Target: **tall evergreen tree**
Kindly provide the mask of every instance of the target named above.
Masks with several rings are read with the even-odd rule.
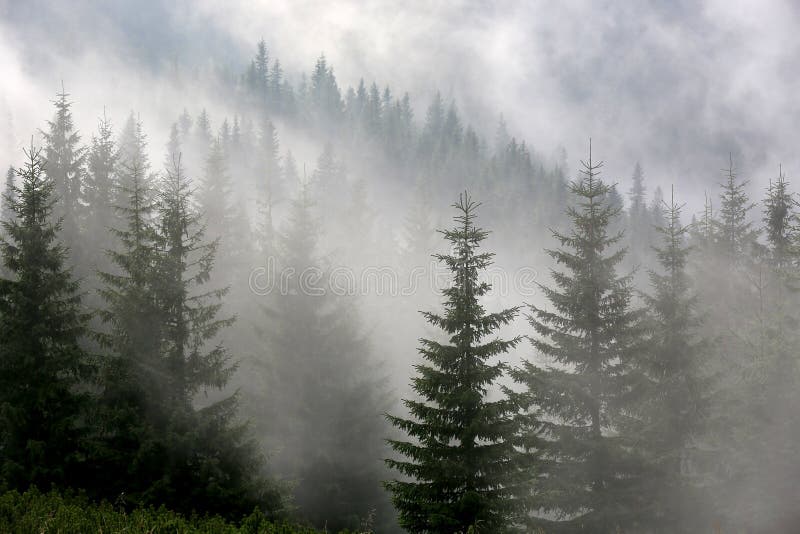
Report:
[[[129,199],[129,192],[135,187],[134,182],[141,179],[146,190],[151,188],[153,179],[150,173],[150,163],[147,151],[147,139],[142,122],[132,112],[126,121],[117,144],[117,158],[116,186],[112,206],[127,207],[126,203]]]
[[[219,239],[219,272],[227,284],[234,284],[247,278],[247,266],[251,251],[250,242],[250,231],[243,202],[236,202],[240,198],[234,190],[229,171],[228,157],[219,137],[213,141],[205,163],[204,176],[198,192],[198,203],[205,222],[207,232],[212,236]]]
[[[231,229],[231,192],[232,187],[227,168],[226,156],[221,141],[218,136],[212,143],[206,160],[203,178],[198,193],[198,203],[205,219],[206,230],[215,236],[221,236]]]
[[[86,434],[85,408],[88,400],[84,386],[93,371],[89,358],[80,345],[85,334],[88,315],[82,311],[78,285],[66,265],[67,249],[58,241],[62,223],[54,217],[56,181],[57,172],[46,176],[41,150],[30,147],[25,166],[16,172],[21,182],[13,188],[16,197],[6,196],[4,200],[14,215],[3,220],[2,256],[9,278],[0,279],[0,482],[14,488],[24,489],[33,484],[46,488],[53,484],[60,487],[83,485],[85,454],[82,441]]]
[[[54,118],[48,122],[48,130],[41,132],[45,142],[44,158],[46,163],[45,172],[54,186],[54,194],[57,200],[53,207],[53,214],[56,220],[61,220],[61,238],[69,249],[72,258],[82,265],[84,251],[80,250],[81,245],[80,232],[81,201],[85,158],[85,148],[80,146],[80,135],[75,129],[71,109],[72,103],[67,99],[68,95],[62,87],[62,92],[57,94],[57,98],[54,102],[56,110]]]
[[[632,185],[629,191],[629,198],[630,204],[629,211],[629,222],[628,226],[630,234],[630,245],[632,254],[636,257],[644,255],[649,244],[652,233],[650,230],[652,224],[646,198],[646,190],[644,182],[644,173],[642,169],[641,164],[637,161],[632,177]],[[662,209],[659,205],[658,210]]]
[[[158,305],[157,285],[158,273],[156,269],[158,254],[153,216],[155,211],[155,198],[140,168],[135,164],[129,171],[129,181],[119,193],[127,195],[127,199],[115,208],[124,225],[109,228],[116,241],[115,247],[106,251],[112,269],[98,273],[103,286],[99,292],[105,303],[99,314],[107,327],[99,334],[101,345],[107,351],[101,365],[102,392],[99,399],[97,422],[100,432],[96,439],[97,471],[94,476],[105,495],[124,495],[128,502],[148,505],[148,493],[154,481],[163,476],[160,456],[164,452],[157,435],[163,431],[162,411],[159,401],[167,385],[165,381],[166,374],[161,355],[161,336],[163,317]]]
[[[691,451],[703,426],[704,404],[707,388],[703,374],[703,359],[704,343],[699,337],[700,318],[696,309],[696,300],[686,268],[690,248],[685,243],[690,228],[680,223],[681,207],[673,199],[662,207],[667,226],[656,228],[662,238],[661,246],[655,249],[661,272],[649,271],[652,293],[643,297],[650,313],[647,349],[635,363],[635,380],[629,400],[631,419],[622,427],[633,440],[632,446],[643,452],[648,465],[641,489],[642,507],[648,532],[679,533],[697,532],[709,524],[706,503],[691,477]]]
[[[775,182],[771,181],[767,190],[767,196],[764,202],[764,215],[763,219],[769,251],[769,258],[774,268],[780,271],[788,267],[792,261],[794,252],[793,243],[796,238],[793,225],[795,202],[793,195],[788,189],[788,184],[781,169]]]
[[[423,400],[404,400],[413,418],[388,416],[390,422],[415,441],[389,440],[394,450],[407,459],[389,459],[387,463],[412,480],[393,480],[387,484],[399,513],[401,525],[410,532],[458,533],[471,531],[504,532],[513,530],[526,508],[525,495],[532,477],[530,461],[533,457],[520,450],[520,421],[517,402],[506,396],[498,400],[487,400],[487,393],[504,374],[505,363],[488,361],[505,353],[520,341],[519,337],[508,340],[489,338],[502,326],[510,323],[519,311],[515,308],[487,314],[479,301],[492,287],[479,279],[479,274],[491,264],[493,254],[476,250],[489,233],[475,225],[477,204],[465,193],[454,206],[458,212],[455,228],[442,233],[455,252],[434,256],[446,265],[452,274],[452,285],[445,290],[444,314],[424,313],[425,319],[449,337],[449,344],[423,339],[420,352],[427,362],[416,366],[418,373],[411,384]]]
[[[261,39],[257,46],[257,52],[254,61],[254,67],[255,71],[254,84],[253,88],[255,92],[259,97],[264,98],[268,89],[269,77],[269,55],[265,40]]]
[[[380,413],[388,408],[382,377],[361,329],[356,310],[351,302],[318,283],[324,279],[326,259],[318,252],[319,221],[316,216],[309,184],[303,183],[290,208],[287,227],[280,237],[277,261],[282,273],[294,273],[281,280],[281,285],[263,307],[266,317],[261,334],[266,346],[261,364],[264,388],[253,397],[262,399],[250,410],[257,410],[260,434],[269,448],[278,451],[271,459],[278,473],[298,481],[294,494],[301,514],[315,525],[333,530],[359,528],[359,519],[375,513],[375,526],[378,531],[391,531],[394,517],[390,502],[379,484],[385,475],[381,460],[387,451],[383,440],[388,429]]]
[[[168,171],[157,204],[156,246],[159,252],[156,264],[157,283],[155,287],[161,325],[160,353],[164,371],[163,386],[156,391],[147,391],[159,401],[163,435],[159,434],[164,450],[162,479],[154,482],[148,496],[181,511],[201,510],[233,517],[240,516],[257,505],[273,512],[281,507],[280,495],[263,478],[263,466],[245,426],[236,420],[238,396],[231,395],[197,409],[194,399],[198,393],[224,389],[234,371],[228,352],[217,336],[234,322],[234,317],[218,317],[226,289],[203,289],[211,277],[218,241],[206,242],[199,214],[193,209],[190,188],[178,159]]]
[[[181,153],[181,148],[182,138],[179,129],[178,123],[173,123],[171,127],[167,147],[165,162],[165,166],[169,166],[178,158]]]
[[[311,77],[311,85],[309,89],[309,94],[311,109],[320,127],[328,130],[338,123],[342,112],[342,102],[341,93],[332,68],[328,64],[325,56],[321,55],[318,59]]]
[[[265,117],[259,141],[259,157],[256,189],[259,193],[257,210],[258,216],[257,232],[262,256],[266,258],[274,254],[276,237],[274,215],[274,210],[284,191],[280,161],[280,148],[277,133],[271,120]]]
[[[16,198],[15,187],[16,170],[10,165],[6,175],[6,180],[4,186],[2,206],[2,220],[9,221],[13,218],[14,214],[12,207],[13,202]]]
[[[527,386],[535,403],[547,417],[543,455],[550,464],[546,478],[540,479],[536,504],[540,510],[556,515],[557,521],[542,521],[548,524],[545,530],[603,533],[638,529],[636,479],[640,464],[614,429],[615,418],[621,406],[627,369],[636,358],[642,341],[639,312],[632,309],[632,275],[619,276],[616,271],[625,254],[625,249],[612,250],[622,238],[622,233],[609,234],[608,229],[618,215],[620,209],[609,204],[610,187],[598,177],[601,164],[592,162],[591,144],[588,162],[582,162],[581,176],[569,185],[577,204],[566,209],[573,226],[569,233],[553,232],[561,247],[547,252],[565,270],[551,272],[556,287],[539,286],[553,309],[531,306],[530,322],[539,336],[531,341],[540,354],[555,364],[551,367],[540,367],[528,361],[515,377]]]
[[[747,220],[748,212],[755,206],[749,200],[745,191],[748,181],[738,181],[731,158],[729,167],[726,171],[726,181],[721,184],[720,206],[717,232],[721,251],[730,266],[741,264],[746,256],[753,252],[752,248],[755,243],[757,235],[752,222]]]
[[[118,154],[113,137],[113,132],[110,120],[104,115],[98,126],[98,134],[92,136],[92,142],[89,152],[84,194],[86,206],[84,226],[92,248],[92,255],[95,269],[107,267],[102,260],[103,252],[111,247],[110,233],[108,229],[112,227],[115,217],[113,205],[115,191],[116,169]]]

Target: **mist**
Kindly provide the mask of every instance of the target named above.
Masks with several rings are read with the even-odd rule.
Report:
[[[122,514],[161,504],[183,517],[209,514],[240,528],[255,507],[262,530],[280,522],[333,532],[789,532],[797,522],[798,364],[798,206],[793,184],[800,165],[795,149],[800,77],[795,71],[797,6],[790,2],[511,3],[267,2],[52,2],[0,3],[0,167],[9,169],[3,202],[2,374],[8,394],[0,399],[0,490],[79,490],[89,502],[114,502]],[[57,426],[25,390],[59,381]],[[19,332],[37,332],[42,324],[70,326],[31,337],[59,341],[29,347]],[[24,302],[65,303],[24,314]],[[37,268],[53,283],[31,283]]]

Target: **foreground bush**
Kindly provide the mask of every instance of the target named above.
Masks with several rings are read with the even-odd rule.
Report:
[[[108,503],[94,504],[81,497],[64,496],[55,492],[42,493],[34,489],[21,494],[15,490],[0,495],[0,532],[12,532],[22,534],[34,534],[52,533],[65,534],[94,532],[101,533],[137,533],[160,534],[170,533],[225,534],[319,534],[316,530],[299,526],[269,522],[259,510],[243,519],[240,527],[217,517],[197,517],[187,518],[164,508],[143,508],[125,512]]]

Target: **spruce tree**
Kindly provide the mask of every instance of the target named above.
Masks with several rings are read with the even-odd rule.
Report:
[[[206,230],[212,235],[221,237],[230,230],[231,222],[231,203],[232,186],[227,167],[226,157],[220,139],[216,138],[211,145],[205,164],[203,179],[197,195],[198,204],[205,219]]]
[[[561,248],[546,251],[564,269],[551,271],[555,287],[539,286],[553,309],[531,305],[529,319],[538,336],[531,341],[537,350],[553,366],[543,367],[527,362],[515,378],[528,386],[531,397],[548,421],[544,434],[543,456],[549,464],[546,477],[539,480],[536,502],[539,510],[555,516],[555,521],[541,520],[552,531],[605,533],[637,529],[636,475],[641,466],[613,426],[622,403],[627,370],[638,354],[641,343],[640,312],[631,309],[632,274],[618,276],[617,269],[625,254],[625,249],[615,247],[623,237],[621,233],[609,234],[609,228],[620,211],[609,203],[611,188],[598,177],[602,163],[593,163],[590,145],[588,162],[582,162],[581,176],[569,185],[576,203],[566,210],[572,225],[569,233],[552,232]]]
[[[748,181],[738,181],[731,158],[729,167],[726,171],[726,181],[721,184],[720,207],[717,224],[717,228],[720,250],[730,266],[741,265],[746,257],[753,252],[753,246],[756,242],[757,232],[753,227],[753,223],[747,220],[748,213],[754,206],[749,200],[745,191]]]
[[[7,195],[3,200],[14,215],[3,220],[2,257],[9,277],[0,280],[0,481],[13,488],[24,489],[33,484],[46,489],[52,484],[61,487],[83,485],[85,451],[81,450],[86,432],[85,410],[88,400],[85,385],[94,371],[89,358],[80,345],[85,335],[88,316],[81,308],[79,286],[66,266],[67,250],[59,241],[62,220],[55,218],[56,191],[55,173],[46,175],[41,150],[30,147],[24,167],[16,171],[21,181],[13,187],[14,196]]]
[[[257,505],[273,512],[281,507],[280,494],[265,480],[262,462],[244,425],[237,420],[238,396],[234,394],[198,408],[195,404],[198,393],[224,389],[236,367],[218,335],[233,323],[234,317],[218,317],[227,289],[204,289],[211,279],[218,241],[205,242],[201,215],[193,207],[189,184],[178,158],[167,172],[157,203],[156,245],[158,250],[156,296],[162,322],[160,348],[164,371],[163,388],[150,392],[160,401],[164,436],[165,466],[161,480],[154,482],[150,495],[184,512],[199,509],[232,517],[240,516]]]
[[[257,53],[254,60],[255,76],[253,89],[258,98],[257,102],[261,105],[265,104],[265,99],[268,88],[269,80],[269,54],[267,49],[265,40],[261,39],[257,46]]]
[[[788,189],[788,184],[781,169],[775,182],[771,181],[767,190],[767,196],[764,202],[764,214],[763,221],[769,252],[769,259],[773,267],[779,271],[786,269],[791,263],[795,252],[793,243],[796,238],[793,226],[795,202],[793,195]]]
[[[324,285],[327,260],[318,252],[319,221],[314,211],[313,194],[308,183],[302,183],[298,194],[291,204],[287,224],[278,241],[277,267],[286,274],[263,305],[265,319],[259,330],[266,348],[256,363],[263,379],[262,389],[253,393],[250,409],[257,418],[257,428],[266,446],[273,451],[272,464],[279,474],[297,482],[294,494],[301,515],[320,528],[326,526],[333,531],[358,528],[360,521],[374,512],[376,530],[391,531],[395,513],[379,482],[386,476],[382,462],[388,450],[383,440],[389,427],[380,415],[388,408],[383,377],[359,322],[358,311],[350,300],[335,294],[332,287]]]
[[[135,187],[133,183],[137,180],[142,180],[142,187],[148,189],[152,187],[153,178],[150,173],[150,164],[147,152],[147,138],[142,123],[132,112],[126,121],[117,144],[117,167],[115,189],[112,205],[118,207],[128,207],[126,203],[130,200],[129,192]]]
[[[237,202],[239,197],[234,190],[229,171],[228,157],[225,151],[220,138],[216,138],[212,143],[206,159],[203,179],[197,195],[200,210],[203,214],[207,233],[215,238],[219,239],[219,272],[227,285],[236,283],[238,288],[247,277],[248,260],[250,256],[250,231],[243,202]]]
[[[642,480],[641,493],[644,499],[642,509],[649,531],[663,533],[698,532],[709,523],[702,496],[690,474],[692,462],[691,451],[703,426],[705,396],[708,388],[703,371],[705,343],[699,337],[700,319],[696,307],[696,297],[692,290],[692,281],[685,270],[690,249],[685,243],[690,228],[680,223],[681,207],[673,199],[662,207],[667,226],[656,228],[662,239],[661,246],[654,247],[661,271],[649,271],[652,293],[643,296],[650,314],[648,322],[650,334],[643,355],[635,361],[633,386],[629,399],[631,419],[623,427],[635,447],[645,455],[648,470]]]
[[[99,268],[105,270],[106,265],[102,260],[103,252],[112,246],[109,229],[114,224],[115,216],[113,205],[114,200],[118,153],[113,138],[113,132],[111,124],[105,115],[99,122],[97,135],[92,135],[92,142],[88,155],[88,161],[84,192],[83,196],[86,203],[84,226],[87,234],[90,238],[92,257],[95,269]]]
[[[16,171],[13,166],[9,166],[6,175],[6,179],[4,187],[2,205],[2,220],[9,221],[14,215],[12,207],[13,202],[16,198],[16,195],[14,187],[15,183]]]
[[[173,123],[171,127],[168,142],[166,148],[167,148],[165,162],[165,166],[169,166],[177,159],[181,152],[182,137],[180,133],[178,123]]]
[[[632,185],[629,191],[629,198],[630,202],[629,213],[630,244],[633,255],[639,257],[645,253],[651,234],[650,230],[651,224],[650,215],[647,204],[646,199],[644,179],[644,173],[639,162],[637,162],[632,177]]]
[[[72,103],[67,99],[68,95],[63,88],[54,102],[56,110],[54,117],[48,124],[48,130],[41,132],[45,142],[44,159],[46,163],[44,171],[54,186],[53,194],[57,200],[53,207],[55,220],[61,220],[61,238],[69,249],[72,259],[82,266],[84,253],[80,236],[81,201],[85,158],[85,148],[80,146],[80,135],[75,129],[71,109]]]
[[[153,216],[155,209],[155,197],[139,167],[135,165],[129,171],[129,183],[119,193],[127,196],[122,205],[115,207],[118,216],[125,224],[108,229],[116,242],[114,248],[106,251],[112,269],[98,273],[103,285],[99,291],[105,305],[99,313],[106,327],[98,336],[105,353],[100,369],[102,390],[97,411],[97,421],[100,432],[96,439],[97,471],[94,476],[105,495],[123,496],[126,501],[136,504],[149,504],[147,495],[153,483],[161,477],[163,442],[158,437],[163,431],[163,411],[159,401],[166,387],[166,372],[161,355],[163,317],[158,305],[157,285],[158,273],[156,269],[158,256]]]
[[[452,285],[444,290],[444,313],[423,313],[426,320],[449,338],[449,343],[423,338],[420,351],[426,362],[416,366],[418,373],[411,384],[422,400],[404,400],[412,418],[388,416],[390,422],[414,441],[389,440],[395,451],[406,459],[388,459],[387,464],[411,479],[387,481],[403,527],[410,532],[464,533],[470,531],[505,532],[513,530],[526,508],[525,494],[532,478],[530,456],[520,449],[521,420],[518,416],[518,403],[508,396],[489,401],[487,394],[504,375],[505,362],[489,360],[503,355],[520,341],[519,337],[508,340],[493,337],[497,329],[510,323],[519,311],[516,307],[488,314],[479,301],[492,287],[479,279],[479,274],[491,264],[493,254],[476,250],[489,233],[475,225],[477,204],[465,193],[454,206],[458,213],[454,218],[457,226],[442,233],[453,248],[454,253],[435,255],[452,272]]]
[[[259,194],[257,210],[259,220],[256,226],[262,257],[267,258],[275,253],[276,237],[274,215],[274,210],[284,190],[279,152],[280,148],[277,133],[271,121],[265,117],[259,141],[259,155],[256,190]]]

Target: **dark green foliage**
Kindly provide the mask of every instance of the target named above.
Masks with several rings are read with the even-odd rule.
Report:
[[[528,362],[514,377],[528,387],[531,397],[545,416],[543,454],[548,463],[546,478],[539,479],[535,505],[542,511],[555,515],[558,521],[542,521],[549,524],[544,530],[599,533],[637,530],[640,498],[636,483],[639,461],[613,427],[622,399],[627,371],[641,349],[640,313],[631,309],[631,275],[618,276],[616,270],[625,253],[624,249],[612,250],[623,235],[607,233],[620,209],[610,204],[611,188],[598,177],[599,164],[592,163],[590,146],[589,161],[583,164],[582,176],[569,186],[577,203],[566,210],[573,226],[568,234],[553,232],[562,248],[547,251],[562,269],[550,272],[556,287],[539,286],[553,310],[531,305],[530,322],[538,335],[532,341],[534,348],[553,365],[545,368]]]
[[[490,402],[486,395],[504,374],[505,364],[501,361],[490,363],[488,359],[501,356],[521,340],[485,339],[513,320],[519,310],[515,308],[487,314],[479,301],[492,287],[479,279],[479,274],[491,264],[493,254],[476,251],[488,233],[474,225],[477,206],[465,193],[454,207],[458,210],[455,228],[442,233],[453,248],[454,253],[435,255],[452,272],[452,285],[445,290],[444,314],[423,313],[428,322],[449,337],[449,345],[423,338],[420,352],[427,362],[416,366],[418,373],[411,384],[423,400],[404,400],[413,418],[387,416],[390,422],[412,438],[413,442],[389,440],[395,451],[408,460],[389,459],[386,463],[411,480],[394,480],[385,484],[391,492],[403,527],[410,532],[458,533],[474,529],[481,532],[504,532],[513,530],[524,514],[529,484],[534,475],[531,471],[533,456],[521,451],[531,444],[530,438],[520,440],[521,420],[517,416],[519,405],[508,396]]]
[[[153,393],[159,401],[166,449],[163,461],[167,462],[162,477],[150,490],[157,502],[169,502],[177,510],[201,509],[234,517],[257,503],[274,513],[281,505],[279,494],[262,480],[260,460],[244,426],[235,419],[237,396],[229,396],[198,409],[193,402],[198,393],[224,388],[235,368],[230,363],[230,356],[224,346],[216,340],[218,333],[232,324],[233,318],[218,318],[226,289],[204,289],[213,268],[217,241],[204,242],[204,227],[199,222],[200,215],[192,208],[188,183],[178,160],[167,172],[158,201],[158,223],[156,230],[157,260],[155,290],[161,321],[160,352],[165,373],[164,387]]]
[[[106,251],[113,269],[98,274],[103,285],[99,292],[105,304],[99,315],[107,328],[98,336],[106,354],[101,367],[101,382],[103,389],[97,409],[96,455],[98,468],[95,477],[102,496],[124,496],[132,502],[144,501],[148,486],[157,474],[151,471],[160,464],[155,457],[164,451],[155,444],[155,429],[148,419],[150,415],[159,413],[157,402],[164,387],[166,374],[160,352],[160,334],[163,318],[158,307],[156,266],[157,262],[156,233],[152,221],[155,209],[154,192],[149,189],[139,166],[133,166],[119,194],[127,196],[122,205],[116,207],[118,216],[126,226],[110,229],[118,244],[114,250]]]
[[[204,243],[200,215],[192,207],[188,185],[178,158],[168,173],[157,199],[153,197],[137,167],[132,169],[126,203],[119,208],[128,226],[115,231],[121,248],[109,254],[117,270],[101,275],[106,287],[101,292],[108,306],[102,314],[109,330],[100,338],[111,353],[104,366],[102,399],[98,419],[101,430],[96,438],[97,454],[102,461],[97,477],[104,481],[105,494],[113,492],[124,503],[135,505],[164,504],[186,514],[196,509],[235,518],[257,506],[274,515],[282,506],[280,493],[263,479],[263,466],[244,425],[236,421],[237,397],[230,396],[197,408],[196,394],[224,388],[234,368],[226,349],[214,338],[234,319],[217,317],[225,290],[203,290],[211,275],[217,242]]]
[[[51,492],[44,494],[33,489],[24,493],[8,492],[0,495],[0,531],[22,534],[60,533],[73,534],[92,532],[145,534],[172,534],[178,532],[184,534],[315,534],[319,532],[313,529],[270,520],[257,510],[242,518],[239,524],[230,523],[218,516],[196,516],[186,517],[164,508],[140,508],[127,512],[107,502],[96,504],[80,497]]]
[[[62,92],[57,94],[57,99],[53,102],[56,108],[55,116],[48,124],[48,130],[41,132],[45,142],[44,159],[46,163],[44,171],[48,178],[53,184],[54,203],[53,208],[54,219],[61,221],[61,238],[69,249],[71,258],[82,266],[84,252],[81,248],[83,244],[80,238],[80,217],[84,167],[86,152],[85,147],[80,146],[80,136],[74,126],[71,108],[72,103],[67,100],[68,95],[62,87]]]
[[[86,434],[85,408],[89,400],[84,385],[94,369],[80,343],[86,332],[87,315],[82,311],[78,285],[66,265],[67,250],[59,241],[61,222],[53,217],[55,180],[45,173],[41,150],[31,147],[26,153],[26,165],[16,171],[21,182],[13,186],[14,196],[6,196],[4,200],[13,215],[3,221],[2,258],[9,278],[0,279],[0,482],[12,488],[25,488],[32,484],[48,487],[52,484],[63,487],[70,483],[83,483],[84,451],[80,450],[82,437]]]

